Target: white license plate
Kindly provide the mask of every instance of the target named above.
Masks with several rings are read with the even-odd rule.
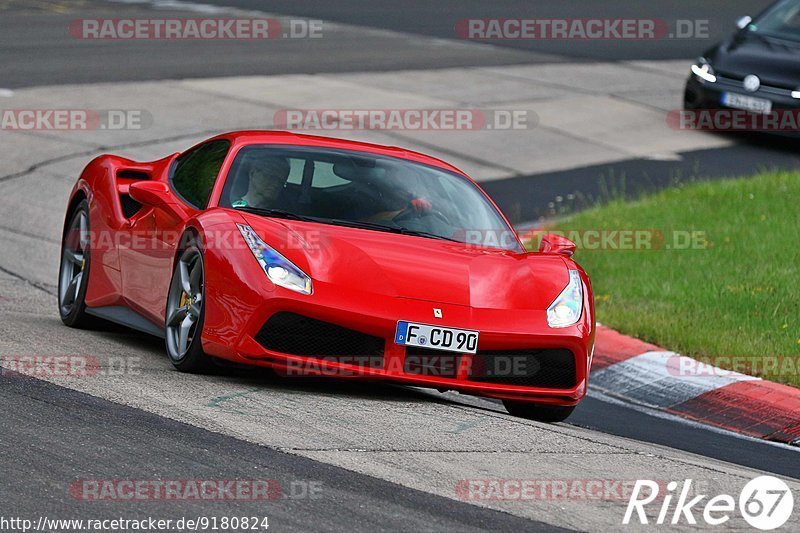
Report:
[[[479,332],[439,326],[401,321],[397,325],[395,340],[396,344],[465,353],[476,353],[478,341]]]
[[[722,104],[728,107],[767,114],[771,112],[772,107],[772,103],[770,100],[742,95],[735,93],[725,92],[722,96]]]

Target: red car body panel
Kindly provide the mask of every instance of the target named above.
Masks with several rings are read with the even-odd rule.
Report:
[[[164,327],[167,294],[182,235],[192,231],[203,244],[206,275],[202,343],[207,354],[240,363],[283,369],[309,361],[308,357],[268,351],[255,338],[270,316],[284,310],[385,339],[384,363],[377,369],[317,358],[314,374],[388,380],[500,398],[572,406],[585,396],[595,333],[594,308],[590,282],[584,271],[566,254],[533,252],[523,253],[418,237],[315,223],[262,217],[217,206],[227,172],[240,147],[252,144],[282,144],[346,149],[395,157],[430,165],[468,177],[456,168],[438,159],[398,148],[284,132],[254,131],[230,133],[213,138],[230,140],[231,146],[205,210],[198,210],[182,202],[177,195],[169,205],[144,206],[126,218],[122,207],[131,184],[142,180],[169,183],[169,170],[178,153],[157,161],[142,163],[111,155],[100,156],[88,164],[72,191],[68,212],[84,197],[89,201],[92,266],[85,299],[88,308],[125,308],[148,320],[153,332]],[[405,373],[403,364],[406,348],[393,342],[398,320],[480,331],[479,351],[558,348],[569,349],[575,357],[576,377],[573,387],[557,389],[471,381],[467,363],[452,377]],[[303,295],[271,283],[243,240],[235,224],[249,224],[262,239],[309,275],[314,283],[313,295]],[[568,283],[568,269],[577,269],[585,285],[583,313],[577,325],[563,328],[550,328],[545,311]],[[442,318],[434,318],[433,307],[441,310]]]

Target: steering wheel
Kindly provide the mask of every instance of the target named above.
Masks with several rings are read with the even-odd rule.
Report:
[[[414,219],[419,219],[432,216],[440,220],[448,226],[452,226],[450,221],[441,211],[432,209],[424,212],[419,212],[409,205],[409,206],[392,218],[392,222],[397,223],[403,222]]]

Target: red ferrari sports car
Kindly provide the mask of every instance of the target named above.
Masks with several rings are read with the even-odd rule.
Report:
[[[86,166],[70,195],[64,227],[58,297],[61,318],[68,327],[88,327],[103,319],[165,338],[167,355],[178,371],[203,372],[217,358],[243,364],[268,366],[288,376],[330,376],[392,381],[501,399],[511,414],[547,421],[563,421],[586,393],[595,333],[593,298],[587,274],[571,259],[575,244],[552,234],[544,237],[538,251],[528,253],[502,213],[473,180],[453,166],[429,156],[394,147],[275,131],[241,131],[216,136],[187,150],[153,162],[136,162],[109,154],[98,157]]]

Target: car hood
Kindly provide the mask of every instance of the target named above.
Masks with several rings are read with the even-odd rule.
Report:
[[[796,59],[800,53],[800,42],[795,42],[771,38],[752,32],[746,31],[740,33],[708,52],[706,56],[717,73],[724,76],[741,79],[750,74],[758,75],[764,85],[794,89],[800,86],[800,62]]]
[[[489,309],[546,309],[569,282],[566,261],[560,256],[551,254],[525,253],[473,247],[461,243],[354,228],[263,217],[242,212],[243,217],[265,242],[279,251],[309,275],[314,281],[332,284],[344,290]]]

